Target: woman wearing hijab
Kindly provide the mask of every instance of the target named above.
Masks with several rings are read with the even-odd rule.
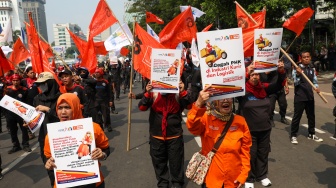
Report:
[[[63,93],[57,101],[56,112],[57,110],[57,115],[61,122],[83,118],[80,102],[79,98],[75,94],[71,93]],[[96,148],[91,151],[91,158],[94,160],[106,160],[110,153],[110,149],[108,139],[99,124],[93,122],[94,138],[95,138]],[[48,160],[45,165],[45,168],[52,171],[56,167],[54,158],[51,155],[50,146],[49,142],[48,135],[46,135],[45,140],[44,150],[44,154]],[[105,184],[103,178],[102,172],[100,171],[101,182],[80,186],[82,188],[104,188]],[[53,185],[56,187],[56,184]]]
[[[250,170],[250,149],[252,141],[247,123],[243,117],[232,113],[232,109],[233,99],[231,98],[212,101],[207,109],[205,105],[209,98],[210,94],[207,90],[210,86],[200,92],[197,100],[192,107],[188,114],[187,125],[189,131],[193,134],[201,136],[202,145],[201,154],[206,156],[214,147],[214,145],[220,136],[231,116],[233,116],[233,120],[224,139],[213,157],[204,181],[203,188],[220,188],[224,187],[227,188],[240,187],[244,184]]]
[[[270,150],[270,137],[272,128],[271,119],[271,104],[268,96],[273,93],[280,90],[283,86],[286,75],[283,62],[278,62],[278,79],[273,82],[275,83],[263,83],[260,81],[260,77],[259,73],[254,73],[254,66],[250,65],[247,69],[246,93],[244,97],[238,97],[239,103],[238,113],[245,118],[250,130],[252,138],[252,145],[250,150],[251,158],[251,170],[245,184],[245,188],[254,188],[254,182],[259,182],[259,180],[264,187],[271,186],[271,181],[267,178],[268,168],[268,157]]]
[[[59,120],[56,114],[56,103],[58,98],[61,94],[59,90],[59,86],[54,78],[52,73],[48,72],[43,72],[39,74],[38,78],[35,82],[41,92],[40,94],[35,97],[33,102],[33,106],[35,106],[37,111],[41,111],[45,113],[45,117],[42,123],[41,127],[39,131],[38,141],[40,146],[40,153],[43,163],[45,164],[47,160],[45,156],[44,155],[44,143],[45,137],[47,133],[47,126],[45,126],[49,123],[58,122]],[[53,185],[55,180],[54,173],[53,171],[47,171],[52,187]]]

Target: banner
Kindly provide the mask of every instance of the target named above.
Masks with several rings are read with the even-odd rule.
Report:
[[[95,183],[100,181],[100,174],[98,160],[92,160],[90,154],[96,147],[92,118],[81,119],[47,124],[49,142],[51,151],[51,154],[55,160],[56,169],[54,169],[56,187],[59,188],[71,187]]]
[[[121,28],[119,27],[109,38],[108,37],[104,43],[105,47],[107,51],[115,50],[119,50],[123,47],[129,45],[131,45],[133,42],[133,36],[131,31],[126,23],[124,23]]]
[[[277,69],[281,45],[283,30],[283,28],[276,28],[272,29],[255,29],[254,34],[254,57],[255,67],[254,71],[257,73],[272,71]]]
[[[22,118],[28,125],[28,127],[31,131],[33,133],[40,128],[44,119],[45,115],[43,112],[39,112],[35,110],[35,107],[33,107],[27,104],[17,100],[7,95],[5,95],[0,102],[0,106],[16,114]]]
[[[153,87],[152,92],[171,93],[179,93],[180,68],[182,62],[181,61],[181,50],[163,49],[152,49],[151,62],[151,83]]]
[[[233,29],[219,30],[215,31],[201,32],[197,33],[200,60],[200,64],[203,87],[211,85],[208,91],[212,94],[209,101],[240,96],[245,95],[245,72],[243,48],[243,43],[242,28],[235,28]]]

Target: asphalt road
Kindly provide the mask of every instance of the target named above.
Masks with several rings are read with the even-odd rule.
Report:
[[[280,118],[279,115],[275,115],[275,126],[272,131],[272,150],[269,157],[269,177],[273,184],[272,187],[287,188],[304,188],[308,187],[317,188],[329,188],[336,187],[336,163],[335,140],[331,138],[334,133],[335,129],[334,117],[332,115],[332,109],[335,104],[335,100],[331,93],[331,73],[319,75],[320,87],[324,95],[329,102],[326,104],[315,94],[316,112],[316,135],[324,139],[323,143],[318,143],[307,139],[307,128],[303,125],[307,123],[307,118],[303,114],[298,139],[299,145],[294,145],[290,143],[289,136],[290,126],[279,122]],[[106,187],[131,188],[156,187],[156,181],[154,172],[149,154],[148,133],[148,112],[140,112],[137,108],[138,101],[132,99],[132,115],[130,151],[126,151],[127,144],[128,100],[125,94],[121,94],[121,100],[116,102],[116,107],[119,114],[111,115],[113,132],[105,132],[109,139],[111,150],[111,154],[106,161],[102,162],[102,169],[105,179]],[[30,144],[34,150],[30,153],[20,151],[10,155],[6,152],[12,147],[10,137],[6,131],[5,118],[2,119],[4,133],[0,133],[0,151],[2,158],[2,165],[5,177],[0,182],[0,188],[10,187],[17,188],[31,188],[50,187],[48,178],[40,157],[37,139],[31,140]],[[192,135],[185,129],[184,133],[185,149],[185,168],[193,153],[201,149]],[[293,114],[293,88],[291,88],[290,93],[287,97],[288,101],[287,117],[290,121]],[[134,93],[141,92],[141,84],[135,82]],[[186,180],[186,188],[200,187],[195,184]],[[262,188],[260,183],[256,183],[255,188]]]

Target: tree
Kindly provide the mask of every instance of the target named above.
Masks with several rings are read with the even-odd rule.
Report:
[[[68,47],[66,50],[65,57],[72,58],[74,58],[74,53],[76,52],[78,55],[78,50],[76,46],[70,46],[72,47]]]

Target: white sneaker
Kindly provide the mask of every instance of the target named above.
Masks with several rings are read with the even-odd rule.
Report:
[[[245,182],[245,188],[254,188],[254,183],[251,183]]]
[[[298,142],[296,137],[292,137],[291,139],[291,143],[297,145],[298,143]]]
[[[266,178],[262,180],[261,179],[261,184],[265,187],[271,186],[272,185],[271,181],[267,178]],[[294,138],[295,138],[295,137],[294,136]]]
[[[318,137],[317,136],[313,134],[309,134],[307,138],[313,140],[317,142],[323,142],[323,139]]]

